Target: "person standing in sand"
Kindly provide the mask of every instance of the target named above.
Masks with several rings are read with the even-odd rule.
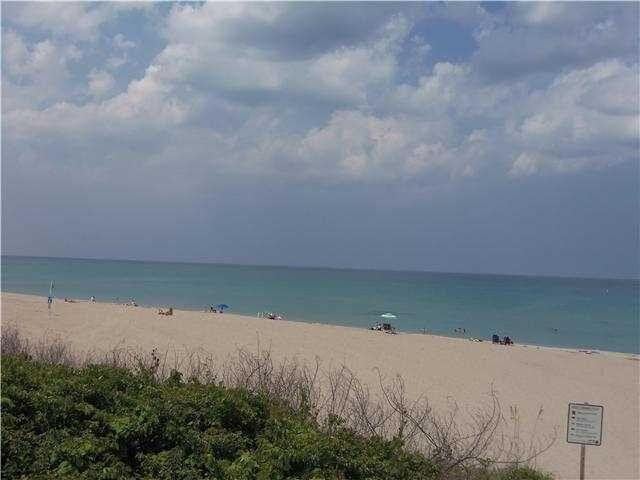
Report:
[[[53,301],[54,281],[51,281],[50,286],[49,294],[47,302],[48,306],[48,309],[51,309],[51,306],[53,302]]]

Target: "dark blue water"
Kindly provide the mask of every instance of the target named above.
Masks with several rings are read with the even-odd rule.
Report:
[[[518,342],[552,346],[580,347],[625,352],[640,353],[639,300],[640,283],[636,280],[585,279],[406,272],[342,270],[332,269],[95,260],[2,256],[2,291],[32,294],[47,296],[51,279],[55,281],[55,297],[87,298],[94,294],[98,301],[123,301],[132,297],[142,305],[173,307],[199,310],[210,304],[227,303],[234,313],[253,315],[260,311],[276,311],[293,320],[366,327],[379,320],[380,313],[391,312],[399,317],[392,322],[402,331],[421,331],[426,328],[431,333],[453,335],[453,328],[466,328],[466,336],[489,338],[491,334],[509,335]]]

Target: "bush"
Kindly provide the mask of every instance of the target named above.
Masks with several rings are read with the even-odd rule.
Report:
[[[427,479],[436,478],[438,472],[427,459],[417,454],[406,452],[400,442],[358,436],[346,428],[334,428],[331,435],[325,433],[310,419],[269,403],[265,397],[247,391],[193,383],[183,383],[176,374],[159,383],[146,374],[104,366],[91,366],[81,369],[45,364],[18,357],[2,357],[2,471],[4,478],[60,478],[105,479],[131,478],[184,479],[214,478],[219,479]]]
[[[167,368],[167,355],[116,349],[101,357],[89,356],[82,358],[59,339],[45,339],[32,344],[14,329],[2,328],[2,473],[6,478],[59,479],[254,479],[343,480],[349,479],[528,480],[547,480],[551,477],[522,466],[552,445],[527,447],[518,436],[506,437],[497,431],[504,420],[497,397],[470,417],[476,428],[469,433],[456,405],[445,415],[433,411],[424,397],[409,403],[401,376],[386,383],[380,375],[380,386],[385,402],[373,402],[368,389],[345,367],[327,371],[294,362],[274,363],[269,351],[249,352],[241,349],[236,359],[217,365],[209,355],[191,354]]]

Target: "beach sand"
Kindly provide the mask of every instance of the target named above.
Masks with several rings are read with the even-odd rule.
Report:
[[[45,298],[2,292],[2,326],[14,325],[27,337],[35,339],[58,335],[80,350],[108,351],[117,345],[161,350],[176,348],[188,350],[203,349],[221,358],[234,353],[237,347],[270,349],[275,358],[321,359],[324,366],[345,364],[365,383],[375,386],[378,381],[375,366],[386,376],[402,374],[410,397],[424,393],[437,405],[444,405],[449,397],[455,399],[461,406],[471,408],[486,400],[491,387],[497,392],[506,418],[515,406],[525,430],[531,426],[542,408],[542,415],[536,430],[541,434],[550,434],[556,427],[557,438],[552,448],[537,459],[536,465],[563,479],[579,478],[579,446],[566,443],[567,406],[569,402],[585,402],[604,406],[603,443],[601,447],[586,447],[586,479],[640,479],[640,362],[637,355],[603,352],[586,353],[576,350],[517,345],[509,347],[458,339],[417,334],[390,335],[356,328],[261,319],[236,315],[174,310],[174,316],[159,316],[156,309],[90,302],[67,303],[57,299],[49,312]]]

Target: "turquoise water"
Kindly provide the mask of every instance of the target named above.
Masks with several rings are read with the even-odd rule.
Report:
[[[259,311],[276,311],[293,320],[366,327],[379,320],[380,313],[391,312],[398,316],[393,322],[400,331],[415,332],[426,328],[430,333],[453,335],[454,328],[466,328],[466,335],[486,339],[493,333],[510,336],[515,342],[640,353],[639,308],[639,281],[632,280],[584,279],[414,272],[370,271],[304,268],[46,258],[2,256],[2,291],[47,296],[50,281],[55,279],[55,297],[87,298],[94,294],[98,301],[125,301],[133,296],[140,305],[173,307],[199,310],[210,304],[227,303],[234,313],[254,315]]]

